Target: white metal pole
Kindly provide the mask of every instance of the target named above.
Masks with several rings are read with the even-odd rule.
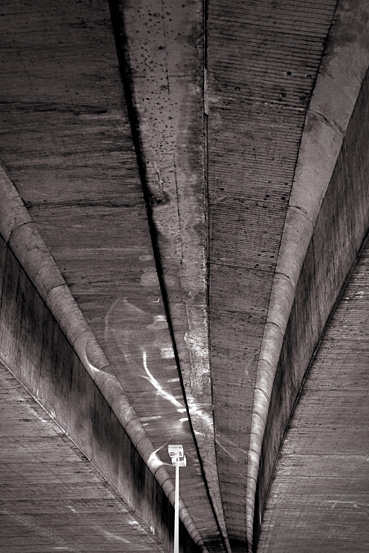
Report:
[[[176,466],[175,489],[175,514],[174,535],[174,553],[179,553],[179,460],[177,457]]]

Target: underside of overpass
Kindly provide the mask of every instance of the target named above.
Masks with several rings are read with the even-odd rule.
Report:
[[[0,235],[0,553],[86,552],[168,552],[173,550],[174,475],[167,444],[183,444],[188,463],[180,472],[180,553],[339,553],[369,551],[369,72],[369,3],[365,0],[136,0],[12,0],[0,5]]]

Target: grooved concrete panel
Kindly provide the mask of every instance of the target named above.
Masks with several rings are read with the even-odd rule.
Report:
[[[209,1],[208,6],[207,31],[209,222],[210,250],[210,327],[211,361],[219,475],[228,530],[236,552],[246,547],[245,519],[246,515],[246,497],[245,482],[256,364],[269,304],[269,298],[298,152],[306,111],[323,52],[323,47],[333,16],[336,2],[310,2],[308,7],[303,3],[288,1],[278,2],[227,2]]]
[[[257,498],[259,511],[262,510],[277,456],[280,443],[304,376],[329,316],[347,276],[353,264],[369,226],[369,195],[367,183],[369,141],[366,122],[369,117],[367,98],[369,90],[368,74],[365,79],[350,122],[340,155],[317,220],[312,240],[305,258],[296,292],[296,297],[285,336],[272,394],[262,452],[262,469],[259,475]],[[347,421],[354,433],[356,421]],[[359,314],[357,321],[358,328],[363,324]]]
[[[0,273],[1,277],[0,342],[1,359],[27,387],[37,399],[58,422],[66,433],[119,493],[130,512],[135,512],[146,528],[152,526],[164,550],[172,546],[174,511],[158,482],[140,457],[112,409],[84,367],[9,248],[0,238]],[[180,524],[182,546],[184,551],[200,551]],[[93,486],[87,489],[87,496],[98,500],[101,492]],[[24,490],[24,499],[30,499],[35,489]],[[41,431],[36,422],[29,431],[37,435]],[[18,423],[19,433],[28,432]],[[79,493],[66,491],[76,498]],[[139,534],[135,545],[141,545]],[[10,528],[5,536],[12,536]],[[84,486],[82,482],[81,488],[82,500]],[[64,531],[69,535],[67,526]]]
[[[204,3],[200,0],[191,0],[185,3],[172,0],[147,0],[136,3],[129,3],[119,0],[114,5],[118,5],[123,17],[118,42],[122,48],[127,76],[127,86],[131,91],[142,164],[155,237],[155,243],[161,281],[163,286],[187,402],[210,497],[223,537],[226,533],[219,487],[214,439],[214,429],[208,343],[207,252],[208,233],[207,220],[206,144],[204,102],[204,49],[206,42],[204,23]]]
[[[184,444],[188,466],[181,472],[182,513],[197,546],[182,529],[183,550],[198,551],[204,543],[209,553],[243,552],[250,547],[255,482],[260,471],[256,498],[256,534],[280,442],[307,365],[369,225],[367,186],[369,134],[366,81],[354,115],[302,269],[300,283],[289,275],[299,273],[316,216],[335,162],[356,89],[352,82],[361,83],[368,51],[365,30],[365,3],[343,0],[334,20],[336,0],[41,0],[22,4],[5,2],[1,9],[0,32],[6,54],[0,61],[1,159],[29,211],[11,235],[7,257],[0,246],[1,267],[6,267],[1,291],[1,355],[122,495],[129,509],[136,508],[145,525],[154,527],[165,548],[171,547],[172,510],[166,497],[173,498],[173,468],[168,463],[167,442]],[[340,371],[356,409],[350,415],[353,429],[337,440],[329,422],[315,449],[282,460],[281,471],[304,473],[298,504],[320,505],[321,495],[315,481],[326,477],[326,494],[334,494],[322,531],[332,531],[330,516],[346,501],[354,508],[358,519],[359,548],[368,540],[357,514],[362,514],[359,501],[335,497],[337,485],[353,492],[365,465],[358,442],[350,441],[367,415],[359,388],[350,388],[356,367],[354,344],[365,358],[366,311],[357,306],[350,330],[344,321],[329,345],[338,343],[349,372]],[[44,299],[67,333],[70,344],[12,254],[12,247],[29,254],[38,227],[67,284],[54,266],[58,286]],[[321,416],[343,426],[342,414],[335,405],[345,401],[340,387],[331,396],[331,380],[318,391],[311,389],[312,425],[326,400]],[[269,391],[263,389],[268,375],[272,382],[296,285],[295,300],[277,371],[260,465],[258,455],[269,404]],[[147,465],[142,461],[119,422],[124,408],[140,421],[130,434]],[[339,61],[352,54],[355,72],[339,74]],[[86,332],[102,354],[95,357],[77,332]],[[10,195],[9,206],[0,206],[8,224],[7,209],[15,215],[20,199]],[[286,250],[278,255],[289,201]],[[34,266],[32,254],[25,270],[30,275],[48,270]],[[287,285],[269,299],[273,280]],[[333,458],[328,446],[341,448],[345,457]],[[295,227],[296,212],[312,226]],[[338,337],[345,328],[351,337],[342,344]],[[320,79],[305,119],[317,75]],[[304,510],[309,525],[316,513]],[[329,370],[334,368],[334,358],[327,354]],[[342,31],[328,35],[332,23]],[[12,525],[7,525],[6,538],[12,539]],[[24,428],[38,432],[26,419]]]
[[[369,363],[369,248],[367,243],[330,323],[306,382],[281,452],[264,517],[258,552],[266,553],[272,550],[276,553],[323,551],[327,553],[365,552],[369,550],[368,508],[369,504],[369,468],[368,447],[369,405],[368,401],[369,387],[368,367]]]
[[[0,480],[1,486],[0,509],[0,552],[5,553],[39,553],[63,550],[76,553],[123,552],[159,553],[164,551],[157,541],[89,461],[0,361],[1,418],[0,425]]]
[[[54,258],[65,280],[104,352],[115,374],[119,378],[159,457],[168,464],[167,443],[183,443],[189,464],[181,474],[183,500],[196,519],[195,525],[205,527],[210,541],[216,541],[220,532],[209,498],[190,424],[158,280],[150,230],[119,67],[108,3],[102,0],[62,3],[48,0],[22,6],[9,4],[4,5],[0,31],[7,54],[0,62],[1,89],[0,106],[3,119],[3,131],[0,136],[1,159]],[[44,342],[51,345],[55,337],[47,335]],[[170,465],[167,470],[174,476]]]

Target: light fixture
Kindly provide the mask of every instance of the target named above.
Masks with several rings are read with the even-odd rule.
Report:
[[[170,458],[171,456],[172,464],[176,467],[175,480],[175,510],[174,533],[174,553],[179,553],[179,467],[186,467],[186,459],[182,445],[168,445],[168,451]]]

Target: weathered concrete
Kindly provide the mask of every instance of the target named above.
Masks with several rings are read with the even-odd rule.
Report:
[[[144,553],[159,553],[164,551],[146,524],[141,521],[135,511],[129,507],[55,422],[14,377],[0,362],[0,383],[1,409],[0,432],[0,476],[1,486],[0,509],[0,552],[5,553],[31,553],[36,551],[40,553],[61,550],[78,553],[83,551],[111,553],[115,552],[130,553],[137,551]]]
[[[366,552],[369,548],[368,507],[369,503],[368,429],[369,425],[369,340],[369,245],[368,240],[364,249],[334,312],[306,380],[301,395],[282,448],[263,519],[258,549],[259,553],[282,553],[321,551],[328,553],[342,553],[347,551]]]
[[[310,239],[367,63],[366,4],[343,1],[331,33],[342,38],[325,42],[337,1],[311,0],[307,6],[299,0],[245,2],[156,1],[42,0],[36,3],[4,3],[0,25],[5,54],[0,61],[0,108],[3,122],[0,141],[7,194],[0,220],[10,253],[7,262],[20,284],[19,295],[7,274],[6,333],[22,339],[16,344],[9,337],[7,355],[20,369],[22,378],[34,377],[46,401],[56,391],[53,406],[102,468],[143,480],[127,490],[130,507],[136,502],[150,525],[151,515],[142,485],[151,495],[153,475],[171,503],[174,496],[172,467],[167,465],[167,441],[184,444],[189,466],[181,472],[182,521],[197,544],[213,553],[243,551],[251,544],[254,519],[256,534],[280,441],[306,367],[365,228],[366,204],[339,174],[322,205],[314,237]],[[71,385],[87,393],[86,434],[63,403]],[[144,464],[120,469],[103,436],[111,443],[129,442],[128,449],[139,453]],[[351,147],[339,158],[345,172],[355,158],[351,174],[365,167],[366,151],[354,153]],[[44,300],[36,300],[25,276],[18,276],[13,253]],[[41,319],[46,325],[41,350],[34,338],[42,334]],[[321,234],[334,240],[328,256]],[[253,520],[255,489],[259,470],[256,510]],[[18,319],[24,310],[26,326],[22,329]],[[360,215],[350,220],[354,203]],[[350,139],[366,144],[366,135]],[[95,422],[94,404],[102,417]],[[120,59],[121,80],[113,30]],[[103,430],[95,436],[94,425]]]
[[[220,493],[215,451],[215,444],[208,336],[208,235],[207,226],[206,135],[204,104],[204,8],[202,0],[180,3],[175,0],[145,0],[137,3],[111,2],[113,17],[117,27],[117,43],[122,52],[122,69],[125,74],[127,93],[131,96],[132,106],[131,113],[132,123],[137,129],[137,147],[140,156],[148,206],[152,224],[152,232],[157,263],[181,371],[186,400],[200,455],[209,492],[227,550],[229,546]]]
[[[334,23],[306,117],[304,130],[279,255],[259,359],[254,400],[254,407],[249,457],[247,493],[248,497],[248,531],[250,540],[253,532],[254,502],[262,443],[271,394],[286,328],[290,315],[302,266],[313,232],[317,217],[338,157],[346,131],[369,61],[369,32],[366,23],[369,16],[369,8],[367,2],[355,3],[355,10],[347,1],[339,4]]]
[[[99,470],[131,509],[135,511],[148,527],[152,527],[165,549],[170,547],[173,529],[173,509],[160,485],[140,455],[119,421],[119,407],[125,409],[123,393],[114,403],[110,394],[110,404],[98,388],[106,389],[101,380],[93,380],[84,367],[67,339],[12,252],[1,238],[1,278],[2,286],[0,319],[1,329],[0,351],[2,360],[25,385],[79,447],[83,453]],[[186,551],[198,550],[182,525],[182,539]],[[111,392],[117,394],[116,386]],[[188,526],[192,520],[185,520]],[[196,529],[192,527],[191,531],[196,533]]]
[[[363,83],[334,172],[320,210],[312,238],[301,271],[291,315],[287,327],[272,390],[261,456],[261,466],[259,471],[256,497],[257,513],[254,522],[256,534],[260,525],[261,515],[277,457],[278,451],[304,376],[341,289],[358,253],[362,242],[369,228],[369,195],[366,176],[369,169],[369,138],[366,124],[369,120],[369,110],[367,104],[369,81],[367,75]]]
[[[336,4],[334,0],[327,2],[309,2],[309,7],[294,1],[270,2],[235,2],[209,1],[208,6],[207,33],[209,229],[210,245],[209,261],[211,370],[212,374],[218,469],[227,526],[233,551],[244,551],[252,537],[245,524],[249,514],[249,500],[253,493],[252,482],[246,478],[251,455],[249,456],[251,420],[257,364],[266,321],[282,232],[284,226],[306,112],[323,53],[323,45],[329,31]]]
[[[0,24],[7,55],[1,61],[1,101],[4,131],[0,136],[2,159],[22,199],[64,279],[58,288],[54,283],[47,293],[47,303],[58,318],[79,356],[100,387],[105,383],[105,394],[118,410],[122,408],[123,398],[115,391],[123,387],[142,426],[136,428],[128,411],[127,430],[146,460],[150,462],[167,495],[173,500],[173,469],[161,466],[168,461],[167,441],[184,444],[189,464],[182,476],[181,495],[187,506],[182,512],[192,533],[202,526],[212,544],[217,541],[222,550],[222,537],[209,496],[188,413],[161,294],[127,106],[124,98],[108,4],[102,0],[91,3],[86,2],[62,4],[56,1],[37,2],[37,6],[5,6]],[[27,241],[34,236],[32,223],[16,230],[12,239],[28,255]],[[45,276],[43,269],[30,260],[26,271],[33,271],[40,280]],[[74,299],[88,326],[87,331],[73,309]],[[188,514],[191,509],[197,517],[197,522]],[[97,354],[95,339],[102,350]],[[36,247],[39,255],[43,247]],[[104,375],[95,369],[104,369]]]
[[[108,403],[144,460],[163,488],[168,498],[174,503],[174,489],[172,481],[162,462],[156,454],[153,447],[126,396],[119,381],[111,373],[111,369],[106,358],[72,296],[47,248],[4,169],[0,170],[0,190],[3,201],[0,210],[0,232],[7,240],[17,258],[27,270],[27,275],[40,293],[40,297],[48,307],[87,371]],[[181,502],[180,511],[182,519],[197,543],[202,541],[184,504]],[[15,373],[34,393],[35,388],[28,380],[26,374]],[[88,440],[84,435],[81,442],[76,441],[83,449],[88,446]],[[9,359],[5,353],[3,359],[14,370],[11,353]],[[64,427],[58,411],[58,421]],[[16,370],[22,371],[22,363]],[[97,463],[104,475],[104,469]],[[7,330],[3,330],[6,337]]]

